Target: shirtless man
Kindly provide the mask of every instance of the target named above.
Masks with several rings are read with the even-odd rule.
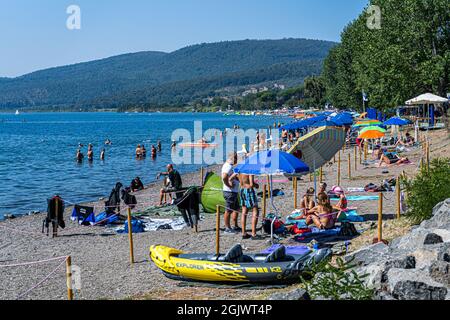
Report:
[[[141,159],[142,155],[141,148],[140,144],[138,145],[137,146],[135,152],[135,154],[137,159]]]
[[[160,140],[158,140],[157,144],[157,148],[158,152],[161,152],[162,150],[162,145]]]
[[[242,208],[241,225],[242,223],[242,238],[245,239],[259,240],[260,239],[257,235],[256,232],[257,222],[258,224],[259,211],[256,192],[255,193],[255,188],[258,190],[259,186],[254,180],[254,175],[239,174],[238,178],[240,185],[240,197]],[[249,210],[253,210],[252,221],[252,233],[250,236],[246,231],[246,225],[247,217]]]
[[[93,148],[92,144],[89,144],[88,149],[87,155],[88,159],[88,161],[92,162],[94,158],[93,149]]]
[[[78,163],[81,163],[83,160],[84,156],[81,151],[82,150],[78,149],[76,155],[76,159]]]

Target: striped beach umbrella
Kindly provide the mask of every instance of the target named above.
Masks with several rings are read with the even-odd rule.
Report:
[[[361,134],[368,131],[378,131],[382,133],[384,133],[388,132],[384,129],[380,127],[376,126],[371,126],[367,127],[362,127],[361,132],[360,130],[360,134]]]

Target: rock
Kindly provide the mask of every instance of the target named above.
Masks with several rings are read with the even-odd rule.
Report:
[[[380,260],[387,260],[389,257],[388,252],[389,254],[389,247],[383,243],[378,243],[368,247],[358,250],[344,257],[344,260],[347,262],[351,261],[359,266],[365,266],[376,262],[380,262]]]
[[[443,239],[443,242],[450,242],[450,230],[442,229],[434,229],[433,232],[434,233],[439,236]]]
[[[397,300],[394,297],[387,292],[385,291],[376,291],[374,296],[374,300]]]
[[[439,261],[450,262],[450,243],[446,243],[440,247],[438,254],[438,256],[437,260]]]
[[[430,219],[426,221],[422,222],[421,227],[427,229],[450,229],[450,199],[448,199],[444,201],[435,206],[433,210],[433,217]]]
[[[436,261],[431,264],[429,271],[430,271],[430,277],[434,280],[445,285],[445,286],[450,287],[450,263],[441,261]]]
[[[395,299],[402,300],[445,300],[448,292],[446,287],[430,278],[425,270],[409,269],[411,270],[392,268],[387,272],[388,286],[388,291]]]
[[[288,292],[282,292],[273,294],[269,296],[268,300],[297,300],[295,301],[302,300],[311,300],[311,299],[307,291],[303,289],[295,289],[295,290]]]
[[[438,235],[434,233],[430,233],[428,234],[427,234],[424,241],[424,245],[428,245],[433,244],[442,243],[444,242],[441,236]]]

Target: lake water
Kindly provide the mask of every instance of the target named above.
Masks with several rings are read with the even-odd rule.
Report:
[[[62,198],[72,203],[97,200],[101,197],[107,197],[117,181],[121,181],[124,185],[128,185],[135,176],[140,176],[145,185],[153,181],[157,173],[165,170],[165,165],[172,162],[170,149],[172,133],[175,129],[185,129],[194,134],[194,121],[202,121],[203,130],[232,128],[235,123],[243,129],[265,129],[276,121],[288,122],[286,119],[262,116],[226,116],[216,113],[203,114],[179,113],[44,113],[29,114],[0,114],[0,180],[2,184],[0,195],[0,219],[6,214],[25,214],[32,210],[46,210],[46,199],[55,194],[60,194]],[[162,143],[162,151],[154,161],[149,156],[143,161],[136,160],[134,156],[135,149],[138,144],[144,144],[149,155],[152,144],[156,144],[159,139]],[[86,159],[82,164],[77,164],[74,157],[79,143],[84,144],[83,152],[86,157],[88,143],[94,144],[94,161],[91,165]],[[200,168],[200,164],[185,164],[176,167],[181,173],[192,172]],[[106,161],[99,161],[100,150],[106,148]],[[109,146],[103,146],[105,139],[110,139],[113,144]]]

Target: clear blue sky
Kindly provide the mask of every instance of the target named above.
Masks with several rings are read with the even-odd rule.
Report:
[[[152,50],[170,52],[191,44],[229,40],[252,39],[306,38],[339,41],[340,34],[345,25],[357,17],[367,4],[369,0],[127,0],[0,0],[0,76],[13,77],[41,69],[97,59],[124,53]],[[81,30],[70,31],[66,27],[67,14],[65,9],[72,4],[77,4],[81,9]]]

